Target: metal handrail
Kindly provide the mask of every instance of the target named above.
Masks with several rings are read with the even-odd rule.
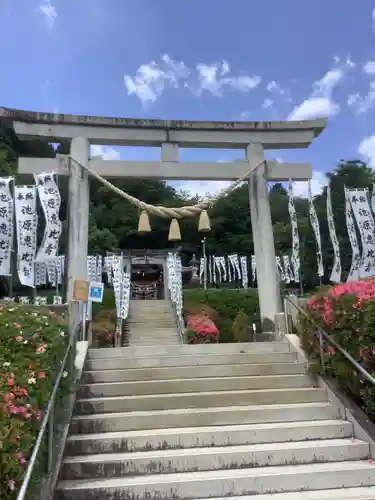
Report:
[[[67,364],[71,351],[76,344],[79,330],[82,325],[83,315],[83,302],[78,308],[77,314],[66,351],[49,400],[39,431],[32,454],[30,458],[20,490],[17,497],[17,500],[24,500],[28,492],[28,487],[33,474],[36,462],[47,430],[48,432],[48,474],[52,474],[53,460],[52,455],[53,451],[54,419],[54,406],[55,400],[60,384],[60,382],[67,367]],[[75,360],[73,355],[73,368]]]
[[[297,310],[301,314],[310,321],[312,321],[314,324],[318,333],[319,344],[320,348],[320,354],[321,362],[323,370],[325,369],[324,358],[323,339],[327,341],[349,361],[374,387],[375,385],[375,378],[360,364],[339,344],[320,326],[316,322],[302,307],[294,303],[288,296],[284,295],[283,298]],[[286,317],[286,325],[288,325],[288,321]],[[285,316],[286,315],[286,311],[284,307]]]

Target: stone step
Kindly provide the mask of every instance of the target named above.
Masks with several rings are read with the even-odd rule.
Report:
[[[176,334],[166,337],[162,338],[152,337],[145,337],[138,335],[137,334],[134,338],[132,334],[130,336],[131,341],[134,342],[140,343],[142,346],[146,347],[150,345],[176,345],[176,346],[180,345],[180,341]],[[147,343],[150,342],[150,344]]]
[[[313,385],[311,378],[305,374],[299,375],[270,376],[230,377],[198,378],[142,381],[102,383],[96,384],[82,385],[78,392],[78,398],[137,395],[156,394],[185,393],[215,391],[246,390],[291,388],[312,387]]]
[[[217,407],[205,408],[187,408],[174,410],[150,411],[135,411],[116,413],[80,415],[75,415],[72,420],[70,434],[86,434],[106,432],[117,432],[152,429],[151,433],[158,429],[216,426],[227,425],[289,422],[340,419],[340,414],[338,408],[327,402],[313,403],[279,404],[269,405]]]
[[[128,453],[96,454],[81,456],[66,457],[63,462],[61,479],[83,479],[119,477],[154,474],[164,474],[244,468],[269,467],[283,465],[338,462],[349,460],[363,460],[369,457],[369,444],[356,439],[337,439],[316,441],[269,443],[250,445],[181,449],[183,450],[162,450]]]
[[[163,333],[164,331],[168,331],[172,330],[176,328],[176,323],[162,320],[155,318],[149,322],[139,322],[129,323],[130,331],[135,329],[149,333],[155,332],[159,333]]]
[[[180,500],[204,498],[209,498],[215,496],[233,496],[305,491],[310,490],[371,486],[375,484],[375,466],[366,460],[361,461],[333,462],[328,465],[324,463],[317,463],[304,465],[259,467],[251,469],[235,469],[158,475],[92,480],[62,481],[57,485],[56,500],[81,500],[86,497],[92,500],[103,500],[103,498],[122,500],[128,499],[149,500],[171,499],[175,498]]]
[[[144,314],[134,315],[130,316],[127,322],[131,324],[140,324],[149,326],[153,324],[156,328],[160,326],[160,324],[175,324],[175,318],[170,314],[155,314],[153,313],[149,315]]]
[[[137,329],[131,329],[130,331],[130,335],[134,337],[138,337],[140,339],[157,339],[164,340],[173,339],[176,335],[177,337],[177,328],[174,328],[170,330],[166,329],[159,331],[161,332],[154,331],[150,332],[150,330],[144,331],[141,330],[136,328]]]
[[[219,344],[212,344],[182,345],[177,349],[174,347],[154,347],[148,350],[132,348],[92,348],[88,350],[88,359],[103,358],[121,358],[126,357],[169,356],[173,356],[185,354],[197,355],[198,354],[219,354],[242,353],[249,353],[253,352],[260,353],[286,353],[290,352],[290,342],[280,342],[276,341],[274,342],[262,343],[258,344],[254,342]]]
[[[164,345],[162,344],[168,345],[172,344],[173,345],[179,345],[181,342],[178,340],[174,341],[174,342],[170,340],[166,341],[162,342],[164,341],[152,340],[143,342],[141,341],[133,341],[131,338],[130,340],[130,344],[133,346],[144,346],[146,347],[154,345]]]
[[[90,434],[70,435],[67,440],[66,449],[67,456],[100,453],[131,452],[164,449],[175,449],[196,448],[212,446],[247,445],[253,444],[287,442],[348,438],[352,436],[352,426],[348,421],[338,420],[331,420],[250,424],[228,425],[205,427],[193,427],[134,431],[112,432],[97,434]]]
[[[211,498],[209,500],[228,500],[232,499],[241,500],[375,500],[375,487],[359,487],[357,488],[352,488],[323,490],[307,491],[291,493],[292,492],[261,495],[254,495],[248,496],[248,495],[237,497],[231,496]],[[199,500],[208,500],[200,498]]]
[[[86,414],[116,412],[152,411],[157,410],[209,407],[262,405],[323,402],[328,401],[324,390],[319,388],[293,388],[288,389],[246,390],[191,393],[145,395],[77,399],[75,407],[76,414]]]
[[[89,359],[87,362],[87,370],[94,370],[117,369],[142,368],[153,367],[158,368],[172,366],[189,366],[195,370],[199,370],[198,366],[207,365],[239,364],[244,363],[248,364],[259,363],[288,363],[297,361],[297,355],[295,352],[281,353],[251,353],[247,353],[192,355],[166,356],[145,357],[121,358]]]
[[[255,376],[282,375],[303,374],[306,372],[306,364],[302,362],[296,362],[292,363],[256,364],[230,364],[201,366],[193,371],[190,366],[181,367],[147,368],[139,368],[116,370],[110,370],[84,371],[82,382],[87,383],[139,381],[168,380],[182,378],[195,378],[198,374],[199,378],[210,377]],[[148,350],[147,346],[141,349]]]
[[[162,329],[159,331],[149,329],[145,330],[139,329],[141,328],[136,328],[130,329],[130,334],[140,337],[145,338],[167,339],[172,337],[176,335],[177,333],[177,329],[178,328],[175,327],[171,328],[166,328]]]

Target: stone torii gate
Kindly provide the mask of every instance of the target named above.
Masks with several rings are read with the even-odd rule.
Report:
[[[135,178],[175,180],[236,180],[264,160],[264,149],[305,148],[325,129],[326,119],[301,121],[259,122],[214,122],[138,119],[113,117],[70,115],[34,112],[4,108],[0,108],[0,117],[11,122],[17,135],[22,139],[35,138],[57,143],[70,141],[70,156],[105,178]],[[273,328],[275,316],[281,309],[268,190],[268,181],[306,181],[312,178],[312,168],[310,164],[281,163],[267,160],[249,176],[249,200],[257,269],[260,310],[263,328],[268,331]],[[68,301],[72,300],[74,280],[87,280],[86,259],[87,255],[89,204],[89,185],[88,172],[73,161],[66,165],[58,165],[57,159],[33,158],[19,158],[18,171],[21,175],[55,171],[60,175],[69,175],[69,194],[70,198],[68,268]],[[95,157],[90,159],[90,144],[125,146],[157,146],[161,148],[161,161],[143,161],[105,160]],[[246,160],[233,162],[179,162],[179,148],[230,148],[246,150]]]

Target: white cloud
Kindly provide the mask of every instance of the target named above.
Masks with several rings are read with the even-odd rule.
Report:
[[[348,96],[347,102],[348,106],[354,109],[355,114],[361,114],[366,112],[370,109],[375,105],[375,80],[369,81],[369,87],[366,95],[362,98],[358,93]]]
[[[354,94],[349,94],[347,99],[347,103],[349,107],[351,107],[355,105],[361,98],[358,92]]]
[[[314,119],[318,118],[334,116],[338,113],[340,109],[339,105],[335,103],[328,97],[311,97],[306,100],[300,105],[294,108],[292,112],[288,115],[287,120],[297,120]]]
[[[314,171],[310,182],[312,195],[315,196],[321,194],[323,187],[328,184],[328,179],[324,172]],[[308,188],[309,184],[306,180],[302,182],[293,182],[293,192],[295,196],[304,198],[308,198]]]
[[[367,93],[362,97],[358,92],[354,94],[349,95],[347,101],[348,106],[352,108],[357,116],[370,110],[375,104],[375,79],[369,80]],[[375,61],[368,61],[363,64],[362,69],[364,74],[369,75],[373,78],[375,77]]]
[[[134,76],[124,75],[124,82],[127,89],[128,95],[135,95],[145,104],[149,102],[155,102],[160,95],[168,88],[179,88],[180,86],[193,92],[196,96],[200,96],[204,92],[209,92],[216,96],[221,96],[224,88],[231,88],[243,92],[247,92],[255,88],[260,84],[261,80],[260,76],[242,74],[236,75],[230,75],[230,66],[228,62],[224,60],[219,63],[208,64],[204,63],[198,63],[194,69],[189,69],[183,61],[176,62],[166,54],[161,57],[160,62],[152,61],[139,67]]]
[[[268,81],[267,87],[266,87],[269,92],[273,93],[277,93],[281,95],[284,95],[286,91],[286,89],[282,88],[281,85],[274,80],[269,82]]]
[[[136,72],[134,77],[127,75],[124,76],[124,81],[129,95],[135,94],[144,104],[148,102],[155,102],[158,97],[162,94],[167,85],[177,88],[181,80],[188,78],[189,74],[189,70],[183,62],[175,62],[165,53],[161,58],[161,62],[151,61],[150,63],[141,65]]]
[[[335,67],[329,69],[321,79],[312,83],[312,91],[309,97],[298,106],[297,105],[287,117],[288,120],[298,120],[311,119],[323,117],[331,117],[339,113],[340,107],[333,99],[333,92],[337,86],[341,83],[347,70],[355,67],[355,64],[348,55],[344,64],[339,67],[340,61],[339,57],[334,58]]]
[[[367,74],[371,74],[369,75],[375,74],[375,61],[367,61],[363,66],[363,71]]]
[[[38,6],[38,10],[40,14],[44,16],[48,27],[51,28],[53,27],[55,22],[57,18],[57,11],[55,6],[51,4],[50,0],[45,0]]]
[[[375,133],[374,135],[366,137],[362,140],[358,147],[358,153],[365,158],[371,168],[375,168]]]
[[[91,145],[90,150],[91,157],[92,156],[98,156],[102,157],[103,160],[119,160],[120,158],[120,154],[118,151],[111,147],[99,145]]]
[[[274,103],[274,100],[267,98],[265,99],[264,100],[262,106],[263,109],[267,109],[271,107]]]

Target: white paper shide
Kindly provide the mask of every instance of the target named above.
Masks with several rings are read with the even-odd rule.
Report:
[[[37,245],[37,222],[36,199],[37,194],[35,186],[24,186],[22,187],[15,187],[15,207],[16,223],[17,245],[17,271],[21,284],[25,286],[34,287],[34,264]]]
[[[13,177],[8,177],[4,178],[0,178],[0,276],[11,275],[11,255],[14,229],[13,224],[13,208],[14,210],[13,197],[10,189],[10,185],[13,180]]]
[[[43,173],[41,174],[34,174],[35,182],[37,186],[39,197],[45,218],[45,230],[42,242],[37,254],[36,259],[38,261],[45,261],[49,259],[56,259],[58,252],[59,240],[61,235],[62,225],[59,216],[61,201],[61,196],[57,185],[54,179],[54,174],[50,173]]]

